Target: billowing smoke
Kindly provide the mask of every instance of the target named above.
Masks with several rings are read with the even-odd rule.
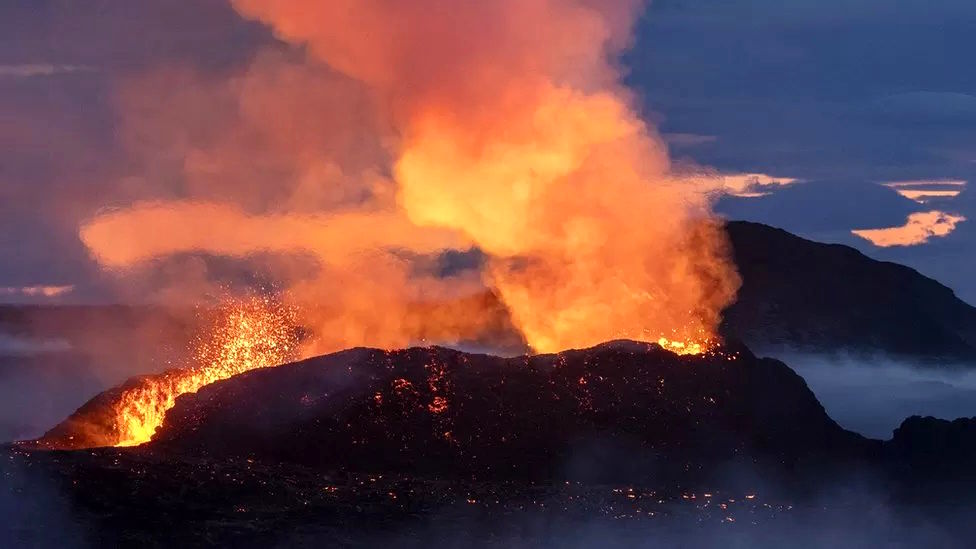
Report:
[[[639,0],[334,0],[233,0],[240,15],[268,24],[284,47],[258,55],[245,74],[213,77],[167,69],[134,81],[120,93],[122,134],[143,172],[126,185],[144,200],[93,217],[80,229],[83,241],[106,268],[137,269],[158,258],[198,253],[239,258],[310,256],[317,266],[313,274],[293,277],[293,261],[266,259],[273,276],[286,282],[288,300],[326,305],[306,320],[317,337],[314,353],[359,344],[398,346],[432,335],[442,340],[465,338],[486,314],[486,301],[464,298],[486,290],[497,296],[524,339],[538,352],[583,346],[619,338],[705,343],[713,337],[722,311],[734,298],[739,280],[728,260],[724,232],[710,219],[710,180],[681,178],[672,172],[664,142],[638,115],[629,91],[622,86],[616,58],[630,43],[632,27],[643,6]],[[449,250],[477,250],[484,258],[475,268],[445,276],[431,259]],[[417,302],[460,302],[445,314],[411,315]],[[171,282],[200,293],[189,275]]]

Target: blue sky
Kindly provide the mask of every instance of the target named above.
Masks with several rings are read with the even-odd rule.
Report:
[[[726,171],[758,172],[809,181],[763,198],[722,200],[718,209],[732,218],[761,220],[812,238],[853,245],[874,257],[906,263],[946,283],[971,303],[976,303],[973,253],[976,249],[976,232],[970,223],[961,223],[951,235],[920,246],[881,249],[849,233],[852,229],[902,226],[909,213],[943,209],[976,220],[976,189],[965,190],[955,199],[919,204],[878,183],[888,181],[949,179],[976,182],[976,75],[970,55],[976,50],[976,3],[960,0],[793,0],[784,3],[771,0],[658,1],[643,23],[635,49],[628,59],[632,83],[641,90],[648,106],[661,117],[663,132],[710,136],[710,140],[673,148],[673,154]]]
[[[851,234],[851,230],[900,226],[910,214],[938,209],[976,221],[976,190],[965,186],[958,196],[920,204],[879,183],[908,180],[950,180],[976,183],[976,72],[970,57],[976,49],[976,3],[966,0],[657,0],[640,24],[635,45],[624,61],[649,117],[670,138],[675,159],[733,173],[761,173],[804,180],[762,197],[721,199],[717,207],[726,216],[767,222],[812,238],[854,245],[871,256],[906,263],[946,283],[971,303],[976,303],[975,265],[976,231],[972,222],[961,222],[950,235],[917,246],[881,248]],[[0,294],[8,287],[75,285],[70,299],[93,299],[110,294],[76,236],[78,221],[117,196],[117,181],[137,171],[118,143],[113,102],[117,82],[154,66],[191,66],[210,72],[231,72],[243,66],[257,49],[274,41],[263,27],[242,21],[222,0],[100,0],[93,2],[38,0],[0,2]],[[19,298],[9,291],[0,300]]]

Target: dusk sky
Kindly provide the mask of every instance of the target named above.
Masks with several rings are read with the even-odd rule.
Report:
[[[783,185],[758,185],[719,200],[716,209],[728,218],[766,222],[812,239],[853,245],[872,257],[906,263],[952,287],[964,300],[976,304],[976,280],[973,276],[976,227],[976,194],[967,184],[976,180],[976,76],[970,57],[976,47],[976,2],[948,0],[935,4],[924,0],[657,0],[639,24],[636,43],[623,59],[646,116],[666,138],[676,165],[706,166],[724,174],[765,174],[756,181],[779,178]],[[118,104],[125,84],[155,70],[187,71],[217,77],[244,71],[258,52],[278,48],[283,56],[298,55],[291,46],[276,42],[264,25],[243,20],[224,0],[101,0],[86,2],[37,0],[0,3],[0,301],[54,302],[116,299],[110,284],[77,236],[80,223],[100,210],[160,196],[162,183],[168,196],[180,193],[179,180],[145,180],[148,160],[123,141]],[[904,226],[910,219],[936,233],[925,241],[904,241],[895,233],[851,233]],[[180,81],[163,79],[159,84],[179,90]]]

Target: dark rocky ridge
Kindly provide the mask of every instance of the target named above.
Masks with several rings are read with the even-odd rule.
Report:
[[[919,357],[943,358],[963,362],[976,361],[976,309],[956,297],[952,290],[910,268],[897,264],[873,260],[851,247],[813,242],[765,225],[747,222],[730,222],[727,226],[735,261],[743,281],[737,301],[724,314],[723,332],[761,350],[771,346],[788,346],[802,350],[819,351],[859,350]]]
[[[888,457],[894,465],[924,480],[941,480],[955,483],[964,480],[976,480],[976,417],[947,420],[930,417],[913,416],[907,419],[895,430],[892,440],[887,443],[885,450]]]
[[[180,398],[149,446],[152,450],[188,455],[255,458],[275,462],[290,462],[331,470],[403,473],[449,477],[515,478],[549,480],[566,476],[608,475],[633,480],[652,475],[679,475],[690,470],[709,471],[719,464],[740,460],[766,461],[779,467],[800,468],[819,463],[867,459],[880,449],[880,444],[844,430],[830,418],[799,376],[777,360],[757,358],[742,346],[702,357],[679,357],[652,344],[615,342],[584,350],[509,359],[433,347],[391,351],[355,349],[283,366],[249,372]]]

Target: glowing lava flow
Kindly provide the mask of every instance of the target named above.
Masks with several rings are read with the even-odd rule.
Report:
[[[658,345],[667,350],[679,355],[697,355],[706,353],[710,349],[712,345],[709,340],[698,342],[691,342],[675,341],[662,337],[657,341]]]
[[[175,405],[176,398],[185,393],[193,393],[207,385],[256,368],[278,365],[297,358],[294,312],[268,298],[254,298],[223,308],[221,317],[207,336],[198,340],[194,354],[198,366],[183,370],[174,370],[149,378],[138,386],[127,390],[122,394],[116,406],[115,429],[119,436],[116,446],[133,446],[148,442],[164,419],[166,412]]]

